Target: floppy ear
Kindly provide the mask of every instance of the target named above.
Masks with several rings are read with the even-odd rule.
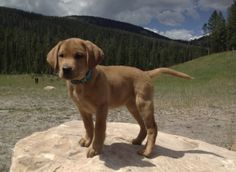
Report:
[[[59,69],[58,62],[58,54],[60,47],[62,43],[62,41],[60,41],[56,46],[51,49],[47,56],[47,61],[53,68],[56,73]]]
[[[104,54],[101,48],[100,48],[96,45],[89,41],[85,41],[85,43],[87,51],[87,61],[89,69],[92,69],[93,68],[103,60],[104,56]]]

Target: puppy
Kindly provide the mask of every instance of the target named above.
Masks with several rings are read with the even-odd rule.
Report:
[[[50,64],[62,79],[66,80],[69,94],[75,104],[80,112],[86,130],[86,134],[79,142],[80,145],[84,147],[89,147],[87,154],[87,157],[92,157],[101,153],[105,139],[106,121],[109,108],[113,108],[121,106],[126,106],[129,111],[139,124],[140,128],[138,136],[132,140],[132,144],[141,145],[147,134],[147,141],[144,148],[138,151],[138,153],[149,158],[153,149],[158,131],[154,116],[153,94],[154,92],[152,83],[152,79],[162,73],[168,74],[186,79],[191,79],[191,77],[183,73],[166,68],[160,68],[149,71],[143,71],[134,67],[122,66],[103,66],[97,65],[104,59],[104,53],[100,48],[91,42],[77,38],[72,38],[60,42],[48,53],[47,58],[48,63]],[[96,121],[94,126],[92,115],[95,114]]]

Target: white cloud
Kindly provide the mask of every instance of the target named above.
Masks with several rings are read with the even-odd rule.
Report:
[[[67,11],[63,6],[62,4],[64,3],[63,1],[51,0],[21,0],[23,1],[15,0],[1,0],[0,5],[1,6],[5,6],[20,9],[32,12],[44,14],[49,15],[57,15],[61,16],[67,13]]]
[[[187,40],[191,39],[194,35],[193,36],[193,31],[184,29],[171,29],[173,30],[168,30],[164,32],[162,32],[164,35],[170,38],[174,39],[183,40]]]
[[[144,24],[148,24],[151,20],[156,19],[160,21],[161,23],[172,26],[184,22],[185,18],[185,13],[190,13],[194,8],[194,0],[175,0],[177,1],[169,0],[1,0],[0,3],[1,6],[6,6],[44,14],[49,15],[63,16],[68,15],[90,15],[104,17],[123,21],[128,22],[139,25]]]
[[[69,15],[89,15],[103,17],[118,20],[135,24],[140,25],[146,25],[153,20],[157,20],[161,23],[165,25],[172,26],[180,25],[185,22],[187,15],[193,18],[197,18],[199,15],[199,9],[210,9],[225,9],[232,4],[233,0],[0,0],[0,6],[4,6],[16,8],[43,14],[48,15],[62,16]]]
[[[199,0],[199,4],[200,8],[208,9],[211,8],[209,9],[223,10],[227,9],[233,2],[235,0]]]
[[[152,18],[152,15],[150,13],[146,13],[146,11],[148,11],[147,7],[142,7],[144,8],[140,8],[134,11],[123,11],[119,13],[115,16],[113,17],[116,19],[120,21],[123,21],[136,24],[143,25],[141,24],[146,24],[150,22]]]
[[[171,26],[175,26],[180,24],[185,21],[185,17],[182,13],[175,11],[167,10],[165,11],[164,11],[158,14],[160,15],[157,16],[157,20],[158,19],[160,23]]]
[[[173,29],[165,31],[160,31],[156,29],[147,28],[147,26],[145,29],[152,31],[159,34],[167,37],[172,39],[179,40],[190,40],[198,38],[202,37],[200,36],[202,35],[195,35],[193,31],[192,30],[182,29]]]

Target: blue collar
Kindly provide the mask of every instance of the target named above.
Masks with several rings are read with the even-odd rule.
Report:
[[[89,70],[88,71],[85,76],[85,77],[80,80],[71,80],[71,83],[76,85],[79,84],[84,84],[91,80],[93,75],[93,71],[91,69]]]

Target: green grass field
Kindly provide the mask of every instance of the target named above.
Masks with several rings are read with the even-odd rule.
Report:
[[[156,103],[160,106],[185,106],[189,107],[198,105],[202,105],[209,104],[207,105],[224,104],[236,104],[236,52],[224,52],[226,53],[214,54],[209,56],[205,56],[188,62],[186,63],[174,66],[172,68],[186,73],[194,77],[195,79],[191,81],[164,75],[158,78],[154,82]],[[34,94],[38,93],[39,96],[46,93],[42,88],[47,85],[51,85],[57,88],[56,95],[62,89],[66,89],[64,81],[62,81],[55,76],[48,76],[44,75],[38,76],[39,80],[39,84],[34,84],[34,79],[35,75],[0,75],[0,96],[5,96],[23,93],[26,94]]]
[[[227,52],[223,53],[215,54],[209,56],[205,56],[179,65],[173,66],[172,68],[190,75],[195,79],[190,81],[163,75],[155,80],[155,90],[157,99],[156,100],[158,105],[187,106],[193,106],[200,105],[198,106],[221,104],[227,104],[231,105],[236,103],[236,52]]]

